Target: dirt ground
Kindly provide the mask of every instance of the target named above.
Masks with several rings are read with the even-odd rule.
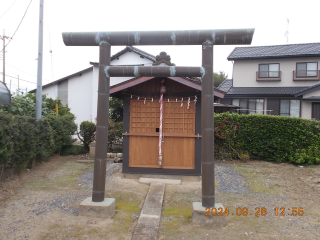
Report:
[[[289,164],[276,164],[267,162],[251,161],[245,163],[238,161],[217,161],[216,168],[216,202],[222,203],[229,211],[226,225],[221,227],[215,226],[199,226],[191,223],[192,207],[192,202],[201,201],[201,181],[183,181],[181,185],[166,185],[160,228],[158,235],[159,239],[320,239],[320,166],[305,166],[301,167]],[[15,176],[0,185],[0,239],[130,239],[149,187],[133,179],[122,178],[121,169],[121,164],[108,164],[106,183],[106,197],[112,197],[116,199],[116,215],[111,219],[104,220],[79,216],[79,203],[87,197],[91,196],[93,164],[75,163],[79,157],[65,157],[53,156],[49,162],[36,165],[35,169],[23,171],[19,176]],[[243,209],[248,208],[248,215],[236,216]],[[292,208],[300,208],[300,215],[294,216]],[[265,208],[265,216],[261,215],[261,208]],[[278,215],[275,215],[275,208],[278,208]],[[260,215],[255,215],[260,208]],[[282,210],[284,215],[280,216]]]

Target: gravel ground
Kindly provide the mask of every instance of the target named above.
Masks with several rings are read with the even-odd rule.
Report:
[[[40,227],[35,224],[37,218],[45,219],[50,216],[55,216],[56,218],[60,218],[65,214],[65,216],[79,216],[79,207],[78,205],[82,200],[91,195],[92,191],[93,169],[91,169],[82,174],[78,180],[79,188],[75,190],[70,190],[67,195],[64,191],[45,192],[33,191],[33,193],[25,195],[24,197],[10,202],[5,208],[0,209],[0,240],[5,239],[32,239],[32,230]],[[112,174],[112,173],[120,169],[122,163],[116,163],[108,162],[106,174],[107,180]]]
[[[219,190],[220,192],[229,193],[242,194],[247,193],[250,191],[249,190],[246,186],[245,182],[243,178],[238,171],[235,170],[231,167],[224,164],[215,164],[215,172],[218,179],[219,186]]]
[[[75,202],[79,203],[87,196],[91,194],[92,189],[93,177],[93,168],[82,175],[78,180],[80,188],[79,190],[71,192],[69,195],[65,195],[65,194],[57,196],[50,200],[45,200],[38,202],[33,202],[27,206],[34,209],[27,211],[39,215],[46,214],[50,212],[54,211],[59,208],[62,212],[76,216],[79,215],[79,206],[71,206]],[[108,162],[107,165],[106,178],[109,178],[112,174],[114,172],[120,169],[122,163],[116,163]]]
[[[256,207],[267,209],[268,216],[229,216],[227,226],[218,229],[208,228],[195,228],[180,216],[188,216],[188,212],[192,202],[201,200],[201,181],[184,181],[182,185],[171,185],[166,186],[164,209],[167,208],[167,214],[162,219],[162,229],[159,233],[160,239],[211,239],[213,235],[219,239],[302,239],[320,239],[319,210],[318,212],[319,189],[314,183],[320,174],[320,167],[300,168],[287,164],[276,164],[260,162],[254,162],[244,163],[232,161],[233,162],[217,162],[215,166],[216,180],[216,201],[222,203],[229,208],[230,214],[235,213],[237,208],[248,208],[250,213],[255,214]],[[125,237],[122,239],[130,239],[130,232],[140,214],[130,212],[131,217],[126,232],[122,229],[126,224],[128,219],[124,218],[126,210],[122,210],[117,213],[114,219],[106,221],[86,218],[78,216],[79,203],[92,193],[93,170],[83,169],[82,174],[77,175],[77,180],[68,185],[61,184],[58,188],[42,188],[37,185],[27,188],[23,185],[19,188],[6,187],[2,186],[0,194],[12,192],[10,199],[0,202],[0,239],[77,239],[76,233],[81,232],[83,239],[101,239],[101,233],[105,231],[116,236],[123,233]],[[143,184],[139,184],[136,180],[121,178],[120,169],[123,164],[108,162],[106,174],[106,192],[116,197],[121,208],[128,207],[127,202],[124,206],[124,198],[132,193],[139,194],[133,199],[143,202],[148,186]],[[74,167],[79,166],[75,163],[65,165],[62,157],[57,157],[54,161],[46,163],[39,167],[41,171],[34,170],[24,173],[28,178],[45,182],[54,181],[65,175],[72,176]],[[288,208],[301,207],[305,210],[304,216],[291,216]],[[274,207],[286,207],[286,216],[274,216]],[[120,239],[117,237],[109,237],[109,239]],[[92,238],[90,234],[100,237]],[[25,178],[21,178],[20,182],[24,182]],[[254,186],[262,188],[255,190]],[[19,182],[13,180],[8,183]]]
[[[80,184],[86,186],[84,187],[88,187],[92,188],[93,178],[93,169],[91,169],[81,176],[78,181],[79,183]],[[117,171],[122,167],[122,163],[115,163],[108,161],[107,163],[106,178],[110,178],[111,177],[113,172]]]

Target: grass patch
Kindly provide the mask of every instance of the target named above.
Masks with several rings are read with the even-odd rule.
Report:
[[[187,224],[190,224],[190,220],[182,220],[178,219],[180,220],[173,220],[164,222],[163,225],[165,229],[164,233],[166,234],[164,235],[170,236],[172,238],[179,237],[176,235],[178,235],[182,232],[180,231],[181,227],[182,227]]]
[[[121,239],[114,232],[110,231],[110,225],[106,225],[102,226],[87,224],[77,225],[73,224],[69,225],[65,225],[53,224],[48,228],[47,232],[43,234],[40,238],[41,239],[96,239]]]
[[[105,196],[109,198],[116,198],[116,215],[114,216],[112,224],[102,225],[94,225],[88,224],[81,227],[71,225],[67,226],[55,224],[50,227],[48,233],[44,234],[40,239],[128,239],[128,235],[130,237],[133,230],[133,224],[136,219],[131,214],[135,213],[138,214],[140,213],[140,207],[141,200],[136,194],[132,193],[116,191],[106,193]]]
[[[253,231],[257,228],[257,225],[261,226],[258,228],[271,229],[276,229],[277,227],[271,222],[273,221],[267,221],[270,220],[266,217],[258,216],[260,217],[252,216],[240,216],[234,215],[236,216],[232,216],[232,220],[230,220],[234,223],[238,223],[242,226],[245,226],[246,228],[247,229]]]
[[[115,202],[116,214],[114,218],[114,225],[113,223],[110,230],[116,233],[119,237],[123,237],[123,234],[130,234],[130,232],[134,229],[131,229],[132,225],[136,219],[131,215],[134,214],[139,214],[141,210],[139,207],[142,199],[137,196],[136,194],[127,192],[123,192],[115,191],[116,192],[106,193],[105,195],[106,197],[115,198],[116,200]]]
[[[162,217],[166,217],[181,218],[190,219],[192,215],[192,206],[189,205],[191,204],[185,204],[187,205],[180,206],[176,206],[170,207],[172,206],[166,207],[163,210],[163,212]]]
[[[24,187],[29,188],[36,190],[44,190],[49,191],[55,189],[68,187],[79,188],[77,180],[81,175],[82,174],[89,169],[93,168],[93,164],[83,164],[75,163],[74,160],[67,160],[61,167],[62,170],[60,171],[53,177],[48,176],[47,178],[41,177],[36,177],[29,180],[24,183]]]
[[[239,172],[245,179],[247,183],[249,183],[250,190],[254,192],[263,193],[276,193],[276,189],[272,188],[269,187],[266,183],[266,181],[263,177],[262,171],[258,168],[251,169],[250,167],[235,166],[231,165],[234,169],[235,170]]]
[[[175,193],[171,195],[167,203],[163,208],[162,215],[162,217],[168,217],[177,218],[190,219],[192,216],[192,202],[190,199],[195,196],[193,195],[195,194],[187,193],[183,193],[179,192],[181,193]]]
[[[78,226],[65,226],[57,224],[53,224],[48,228],[48,232],[44,234],[41,238],[42,239],[57,239],[62,237],[66,239],[67,238],[68,239],[73,238],[80,239],[83,234],[87,234],[86,233],[85,229]]]

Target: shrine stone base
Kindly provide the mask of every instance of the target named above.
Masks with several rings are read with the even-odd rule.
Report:
[[[103,218],[110,218],[114,216],[115,212],[115,199],[113,198],[105,198],[103,202],[92,202],[92,199],[90,196],[80,203],[79,211],[79,215],[82,216],[92,217]]]
[[[213,215],[211,211],[212,207],[210,210],[207,208],[203,207],[201,202],[193,202],[193,206],[192,223],[194,224],[209,225],[224,226],[226,223],[226,215],[224,214],[220,216],[218,214],[221,210],[218,210],[221,207],[224,213],[225,209],[222,203],[215,203],[215,207],[217,211],[213,213],[217,213],[217,214]]]

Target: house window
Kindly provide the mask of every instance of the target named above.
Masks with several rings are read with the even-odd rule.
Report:
[[[274,64],[259,64],[259,78],[279,78],[279,76],[280,64],[276,63],[272,63]]]
[[[280,116],[287,116],[296,117],[300,117],[300,100],[280,100]]]
[[[296,70],[296,77],[317,77],[318,67],[318,63],[316,62],[312,62],[308,63],[297,63]]]
[[[240,114],[263,114],[264,112],[264,99],[233,99],[232,104],[233,105],[242,107],[238,110],[239,115]]]

